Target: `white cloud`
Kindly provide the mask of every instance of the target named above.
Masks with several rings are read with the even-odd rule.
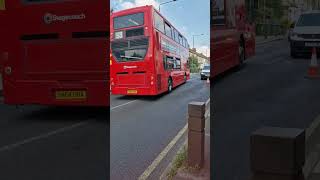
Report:
[[[155,0],[134,0],[133,2],[129,1],[124,1],[122,0],[120,1],[121,5],[120,3],[121,10],[126,9],[142,6],[149,5],[153,5],[156,9],[159,5],[159,3]]]

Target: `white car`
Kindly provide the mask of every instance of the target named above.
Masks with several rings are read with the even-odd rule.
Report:
[[[201,80],[202,80],[206,79],[210,77],[210,65],[204,65],[204,66],[200,73]]]
[[[313,47],[316,47],[319,54],[320,50],[320,11],[309,11],[311,12],[306,12],[301,14],[291,34],[290,41],[291,56],[294,58],[298,55],[307,54],[311,54],[312,51],[311,51]]]

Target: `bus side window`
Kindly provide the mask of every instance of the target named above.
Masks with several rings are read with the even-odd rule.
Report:
[[[180,58],[176,58],[175,63],[175,69],[181,69],[181,59]]]
[[[0,10],[5,10],[6,9],[5,6],[5,0],[0,0]]]
[[[173,57],[167,56],[165,56],[165,62],[166,66],[165,64],[166,69],[165,67],[166,70],[170,70],[174,68],[174,63],[175,65]]]

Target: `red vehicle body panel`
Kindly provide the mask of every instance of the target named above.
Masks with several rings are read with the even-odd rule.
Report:
[[[168,89],[168,79],[171,78],[173,82],[173,88],[185,82],[190,78],[190,72],[188,64],[189,51],[188,46],[184,47],[158,30],[154,26],[154,13],[157,13],[164,19],[152,6],[145,6],[116,12],[111,14],[110,26],[111,30],[111,52],[114,50],[112,45],[121,41],[127,43],[127,41],[133,42],[138,39],[147,37],[149,41],[148,48],[145,58],[143,60],[133,61],[119,62],[114,55],[114,51],[110,58],[111,58],[110,62],[111,84],[112,94],[125,95],[157,95],[166,92]],[[114,18],[137,13],[141,13],[142,11],[144,14],[144,24],[136,27],[131,27],[114,30],[114,23],[113,25]],[[126,32],[127,30],[131,30],[137,28],[144,28],[144,34],[138,37],[126,38],[119,40],[114,38],[115,32],[120,31]],[[181,69],[174,69],[166,70],[164,67],[164,56],[170,56],[181,60]],[[166,44],[176,50],[173,51],[163,48]],[[172,26],[172,25],[168,22]]]
[[[246,59],[254,55],[255,53],[255,31],[254,25],[250,25],[246,20],[245,0],[216,0],[211,2],[211,10],[219,10],[220,14],[216,11],[211,13],[212,15],[212,19],[224,19],[224,23],[212,23],[211,26],[211,76],[212,77],[216,76],[240,64],[239,57],[239,46],[242,41],[245,49],[245,55]]]
[[[4,18],[6,22],[5,31],[6,39],[0,50],[8,54],[8,58],[4,62],[3,74],[4,84],[4,102],[8,104],[24,104],[92,106],[109,106],[109,65],[108,61],[109,39],[108,35],[109,25],[107,15],[109,12],[109,3],[104,0],[91,0],[36,2],[31,2],[19,0],[7,0],[6,4],[5,17],[1,17],[1,22]],[[56,98],[55,91],[80,91],[85,92],[86,98],[76,99],[78,98],[62,99]]]

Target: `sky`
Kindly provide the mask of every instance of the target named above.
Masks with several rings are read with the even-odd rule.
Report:
[[[161,14],[179,31],[186,37],[191,48],[193,47],[193,35],[205,34],[201,36],[195,36],[194,41],[194,45],[197,51],[209,56],[210,54],[210,8],[210,0],[176,0],[178,1],[162,5],[161,6]],[[159,4],[165,2],[172,0],[111,0],[111,7],[116,11],[122,10],[135,7],[147,5],[153,5],[157,9],[159,8]]]

